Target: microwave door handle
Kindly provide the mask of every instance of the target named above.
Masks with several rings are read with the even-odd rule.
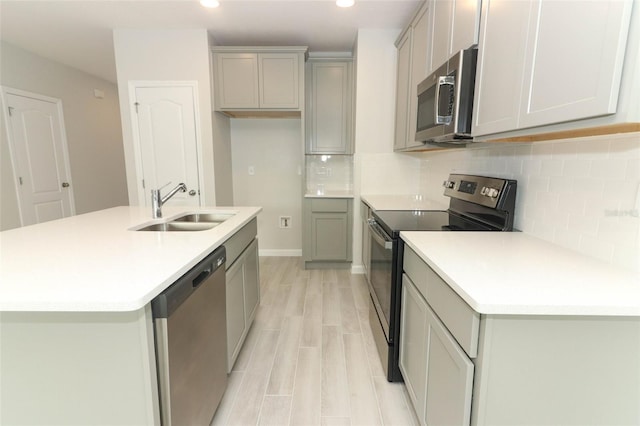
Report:
[[[455,84],[455,77],[446,75],[438,77],[437,85],[436,87],[435,106],[434,110],[435,114],[434,120],[435,124],[442,124],[449,125],[452,119],[452,113],[451,108],[447,111],[447,115],[442,115],[439,110],[440,106],[440,94],[442,86],[450,86],[450,93],[454,92]]]
[[[382,232],[376,222],[372,221],[369,221],[368,224],[372,236],[376,242],[387,250],[392,250],[392,246],[393,242],[384,237],[383,236]]]

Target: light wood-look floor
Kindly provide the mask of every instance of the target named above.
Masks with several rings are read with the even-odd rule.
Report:
[[[374,344],[368,319],[368,289],[363,275],[351,275],[348,270],[304,270],[300,257],[260,257],[261,301],[254,323],[230,375],[228,388],[211,425],[414,425],[418,423],[409,402],[404,385],[386,381]]]

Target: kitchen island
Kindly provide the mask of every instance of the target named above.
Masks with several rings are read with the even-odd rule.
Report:
[[[500,233],[464,232],[401,232],[407,247],[404,262],[400,364],[409,393],[419,418],[428,424],[456,423],[479,425],[640,424],[640,280],[637,273],[614,266],[519,232]]]
[[[256,207],[208,208],[200,209],[164,206],[164,219],[152,220],[149,209],[141,207],[119,207],[0,233],[0,420],[1,424],[160,424],[151,300],[252,220],[262,210]],[[183,214],[198,211],[234,213],[232,217],[209,230],[186,232],[149,232],[136,230],[145,225],[168,221]]]

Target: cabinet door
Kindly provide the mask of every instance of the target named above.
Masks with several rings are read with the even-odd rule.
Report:
[[[431,30],[430,37],[432,46],[431,53],[428,64],[428,74],[430,74],[438,68],[448,60],[450,55],[450,37],[452,17],[453,0],[432,0],[431,4],[430,13]]]
[[[610,0],[565,2],[561,1],[538,0],[534,5],[529,22],[529,40],[524,71],[524,90],[521,102],[519,128],[523,128],[615,113],[617,103],[631,9],[631,1]]]
[[[260,300],[259,264],[258,251],[258,242],[256,238],[245,251],[243,255],[244,271],[244,280],[243,284],[244,292],[244,306],[245,324],[248,329],[253,320]]]
[[[429,340],[426,361],[427,365],[425,421],[425,425],[469,425],[470,421],[474,365],[430,308],[427,307],[426,315]]]
[[[403,376],[407,390],[421,424],[424,424],[425,416],[426,396],[427,362],[430,329],[427,320],[428,306],[407,275],[403,275],[401,306],[401,319],[400,340],[399,367]]]
[[[299,81],[298,54],[289,54],[265,53],[263,54],[258,54],[259,64],[259,88],[260,108],[299,108]]]
[[[314,154],[351,154],[350,131],[351,100],[350,93],[350,64],[346,62],[317,62],[311,64],[311,89],[308,113],[311,117],[310,129],[307,142],[307,153]]]
[[[449,53],[449,58],[460,50],[469,48],[478,43],[479,28],[480,22],[480,0],[454,0],[452,7],[452,14]]]
[[[517,129],[521,93],[528,24],[532,1],[483,0],[482,5],[482,19],[478,49],[478,60],[474,101],[472,134],[476,136]]]
[[[413,24],[411,66],[411,81],[409,89],[409,94],[408,125],[406,147],[423,146],[423,142],[416,142],[415,138],[417,123],[417,87],[427,76],[427,61],[430,48],[429,37],[429,22],[428,9],[425,3],[425,5],[416,18]]]
[[[346,213],[312,213],[311,216],[312,223],[311,224],[312,231],[311,240],[312,256],[313,260],[325,260],[344,261],[348,260],[347,255],[347,240],[348,222]]]
[[[215,53],[216,71],[216,92],[215,94],[217,101],[216,109],[251,108],[259,108],[258,69],[257,55],[249,53]]]
[[[409,110],[409,99],[411,79],[411,53],[412,48],[411,44],[412,30],[410,27],[398,44],[398,59],[396,87],[396,106],[395,129],[394,150],[401,150],[405,148],[408,136]]]
[[[226,272],[226,308],[227,330],[227,366],[229,372],[242,346],[242,340],[245,328],[244,289],[244,272],[242,259],[240,257]]]

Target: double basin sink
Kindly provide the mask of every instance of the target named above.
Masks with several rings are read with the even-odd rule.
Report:
[[[194,213],[181,216],[164,223],[157,223],[146,226],[136,230],[139,231],[153,231],[157,232],[178,231],[182,232],[197,231],[202,231],[211,229],[227,220],[235,215],[235,213]]]

